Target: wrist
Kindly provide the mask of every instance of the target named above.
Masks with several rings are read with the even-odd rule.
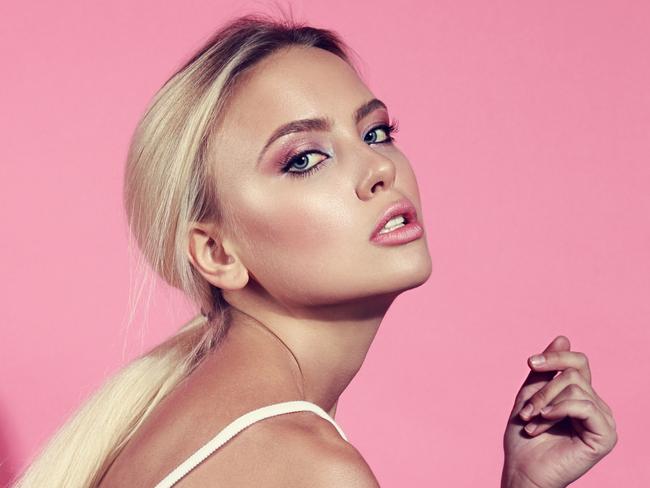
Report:
[[[529,480],[516,476],[502,476],[501,483],[501,488],[543,488],[531,482]]]
[[[536,483],[526,476],[519,470],[514,469],[510,469],[506,466],[504,466],[501,479],[501,488],[566,488],[568,485],[557,486],[543,485]]]

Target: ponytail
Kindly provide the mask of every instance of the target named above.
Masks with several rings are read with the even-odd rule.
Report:
[[[220,163],[211,159],[212,133],[218,125],[241,74],[275,51],[288,46],[313,47],[326,50],[340,57],[356,70],[350,56],[355,54],[333,31],[297,24],[293,19],[277,20],[261,14],[250,14],[235,19],[226,24],[171,77],[156,94],[135,130],[129,149],[124,177],[124,205],[130,230],[150,268],[164,279],[166,283],[180,290],[195,303],[202,313],[188,322],[175,335],[124,367],[102,385],[53,436],[15,483],[14,488],[95,488],[112,463],[140,426],[166,395],[191,373],[224,336],[230,324],[230,308],[219,289],[208,283],[187,258],[189,231],[193,222],[214,221],[221,230],[237,232],[235,209],[229,208],[228,202],[219,202],[214,167]]]
[[[13,488],[44,487],[96,487],[101,479],[121,450],[157,405],[183,379],[188,376],[215,345],[215,331],[222,329],[213,322],[218,319],[223,326],[230,315],[223,313],[211,321],[204,315],[198,315],[183,326],[176,334],[127,365],[106,381],[73,415],[38,453],[36,459],[16,482]]]

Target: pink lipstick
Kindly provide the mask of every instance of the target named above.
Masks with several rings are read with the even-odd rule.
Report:
[[[403,198],[389,206],[382,214],[377,223],[370,237],[371,241],[377,244],[384,245],[397,245],[409,242],[420,238],[424,232],[423,228],[417,220],[417,214],[415,209],[411,202],[407,199]]]

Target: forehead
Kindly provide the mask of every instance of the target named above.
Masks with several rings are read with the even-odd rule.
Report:
[[[263,60],[253,67],[235,95],[235,105],[242,110],[245,115],[259,114],[261,108],[273,109],[269,113],[265,113],[263,117],[282,123],[297,117],[322,115],[328,109],[332,110],[347,104],[365,100],[370,93],[351,66],[338,56],[325,50],[311,47],[289,47],[276,52]]]
[[[246,155],[259,151],[275,128],[293,120],[312,117],[329,116],[339,123],[350,123],[355,109],[373,95],[351,66],[338,56],[323,49],[307,47],[290,47],[276,52],[261,61],[241,78],[225,111],[217,136],[226,146],[235,141],[240,148],[246,146]]]

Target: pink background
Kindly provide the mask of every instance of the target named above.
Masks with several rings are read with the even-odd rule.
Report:
[[[385,319],[361,371],[341,398],[336,419],[385,486],[498,486],[502,461],[502,433],[515,396],[528,371],[527,357],[542,350],[557,334],[565,334],[590,359],[594,387],[615,412],[620,441],[614,450],[572,487],[638,487],[650,485],[650,330],[650,9],[646,1],[460,1],[350,2],[293,1],[294,15],[315,25],[336,30],[360,54],[371,89],[388,104],[400,124],[397,142],[409,157],[418,176],[434,271],[428,283],[399,297]],[[128,139],[148,100],[176,67],[226,19],[254,10],[266,10],[270,2],[154,1],[66,2],[4,2],[0,8],[0,58],[2,62],[0,191],[2,299],[0,414],[0,481],[6,481],[104,379],[137,354],[172,333],[193,311],[175,294],[155,293],[146,325],[142,305],[133,327],[127,330],[130,261],[121,204],[121,182]]]

